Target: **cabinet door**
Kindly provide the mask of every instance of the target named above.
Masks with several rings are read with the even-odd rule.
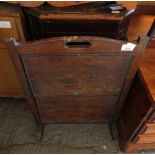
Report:
[[[15,18],[11,17],[0,17],[0,97],[23,97],[23,92],[21,87],[13,65],[7,49],[5,44],[4,39],[7,38],[13,37],[17,40],[20,40],[20,38]]]
[[[19,80],[17,76],[14,68],[10,57],[7,49],[0,49],[0,97],[23,97],[23,92],[19,82]]]
[[[12,17],[0,17],[0,49],[2,48],[6,48],[6,46],[4,42],[5,37],[6,38],[15,37],[17,41],[18,39],[19,41],[19,35],[15,19]]]

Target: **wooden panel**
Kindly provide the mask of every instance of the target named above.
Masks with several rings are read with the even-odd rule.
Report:
[[[137,14],[133,15],[130,21],[128,32],[128,39],[131,40],[137,40],[138,37],[142,35],[147,35],[147,33],[148,33],[151,26],[154,20],[154,15],[135,15]]]
[[[138,6],[155,6],[155,2],[153,1],[139,1],[138,4]]]
[[[122,113],[122,118],[124,122],[124,126],[126,127],[126,133],[127,139],[132,139],[135,135],[137,129],[139,129],[139,125],[142,121],[145,115],[147,115],[148,112],[149,114],[151,104],[152,104],[150,100],[149,99],[148,93],[146,87],[145,87],[143,79],[138,74],[135,79],[131,88],[125,104]]]
[[[149,44],[146,50],[141,63],[140,64],[139,70],[137,76],[136,81],[134,81],[132,88],[130,91],[128,98],[123,110],[123,114],[125,115],[120,119],[125,121],[124,122],[119,124],[120,131],[120,141],[121,149],[126,152],[137,151],[143,150],[146,149],[154,149],[155,147],[155,109],[154,105],[155,97],[155,60],[155,50],[152,45],[155,43],[154,40],[151,40],[151,47],[150,44]],[[130,105],[129,103],[130,100]]]
[[[149,46],[146,51],[142,60],[140,64],[140,69],[144,78],[149,91],[153,100],[154,103],[155,99],[155,86],[154,88],[155,82],[155,60],[154,62],[155,58],[155,48],[151,47],[150,49],[150,46]],[[152,40],[152,44],[155,44],[155,40]]]
[[[122,5],[128,9],[135,9],[137,5],[137,1],[117,1],[118,3]]]
[[[133,56],[129,55],[128,57],[124,55],[112,55],[114,56],[107,55],[93,54],[95,55],[88,54],[84,55],[79,55],[54,55],[34,55],[28,56],[24,55],[23,58],[26,71],[29,77],[29,81],[34,94],[34,96],[40,96],[63,95],[76,95],[80,94],[87,95],[108,95],[106,94],[115,95],[119,95],[122,87],[123,82],[127,73],[128,68],[130,64],[131,58]]]
[[[146,126],[145,124],[146,130],[142,133],[145,134],[155,134],[155,123],[146,123]]]
[[[19,41],[19,36],[17,27],[15,19],[12,17],[0,17],[0,21],[2,22],[6,21],[5,22],[7,21],[10,22],[11,26],[11,28],[0,28],[0,48],[6,48],[6,46],[4,42],[4,39],[12,37],[15,37],[17,41],[18,39]]]
[[[3,93],[3,95],[6,94],[5,96],[7,96],[8,92],[9,94],[12,89],[11,95],[12,94],[16,93],[15,92],[15,88],[18,93],[16,94],[22,93],[22,89],[19,83],[19,80],[16,75],[12,62],[8,53],[8,50],[6,49],[0,49],[0,97]],[[5,91],[8,90],[10,91]]]
[[[23,89],[19,88],[4,88],[0,89],[0,97],[8,98],[13,97],[18,99],[19,98],[25,98],[25,96],[23,92]]]
[[[155,69],[154,67],[155,63],[154,59],[155,61],[155,53],[154,55],[155,51],[155,48],[150,48],[148,49],[147,49],[142,60],[140,64],[140,69],[143,75],[145,80],[148,79],[148,80],[151,79],[149,80],[153,79],[151,80],[155,79]]]
[[[42,123],[51,123],[58,122],[56,123],[65,122],[102,122],[109,121],[112,119],[112,115],[114,112],[115,105],[117,101],[118,97],[118,96],[69,96],[56,96],[58,97],[40,98],[36,98],[37,103],[41,117]]]
[[[0,22],[10,22],[11,27],[5,28],[7,27],[0,28],[0,65],[1,63],[0,70],[0,76],[1,74],[0,81],[0,97],[16,97],[14,98],[24,97],[24,95],[17,76],[13,65],[11,61],[10,56],[8,53],[6,45],[4,41],[4,39],[6,39],[12,37],[16,38],[16,40],[21,41],[25,41],[25,37],[23,31],[23,23],[22,25],[23,19],[21,18],[22,16],[22,11],[20,7],[16,5],[8,4],[9,3],[0,2]]]
[[[56,1],[47,1],[47,2],[47,3],[56,7],[64,7],[77,5],[82,4],[89,3],[86,1],[82,1],[84,2],[80,1],[64,1],[66,2],[60,1],[62,2]],[[29,1],[30,2],[26,1],[10,1],[7,3],[18,4],[25,7],[38,7],[44,4],[42,3],[45,3],[46,1]]]
[[[127,152],[144,150],[145,149],[154,149],[155,147],[155,123],[152,121],[155,121],[155,108],[154,104],[155,98],[155,60],[155,50],[152,45],[155,43],[152,39],[151,42],[151,47],[149,43],[139,67],[136,80],[135,80],[131,89],[125,105],[123,110],[123,115],[120,120],[119,124],[120,136],[120,142],[121,150]]]
[[[28,1],[30,2],[26,1],[10,1],[7,3],[22,5],[20,6],[29,7],[39,7],[40,6],[44,3],[46,2],[44,1]]]
[[[24,43],[20,46],[17,47],[19,52],[19,53],[26,54],[41,54],[39,53],[46,54],[62,54],[66,53],[71,54],[81,54],[85,53],[90,54],[98,54],[96,53],[106,54],[104,55],[111,53],[112,56],[116,54],[120,54],[125,56],[127,57],[130,55],[134,55],[134,51],[124,51],[126,52],[121,51],[121,49],[122,45],[128,43],[125,41],[115,40],[102,37],[95,37],[89,36],[91,37],[79,36],[67,36],[65,37],[59,37],[47,39],[43,39],[35,42],[30,42]],[[70,46],[68,45],[74,43],[72,44],[76,43],[78,44],[74,46],[70,45]],[[89,43],[86,46],[85,45],[85,43]],[[83,45],[81,45],[79,44],[84,43]],[[114,47],[112,46],[113,44],[114,46]]]
[[[144,149],[147,153],[147,149],[148,151],[153,150],[154,150],[155,146],[155,143],[129,143],[127,148],[126,146],[123,151],[123,152],[127,154],[127,153],[131,154],[131,153],[135,154],[136,152],[136,155],[139,151],[139,153],[143,153]]]
[[[14,39],[9,39],[7,42],[13,60],[24,88],[30,105],[34,108],[33,110],[36,116],[40,114],[38,118],[44,123],[53,122],[89,122],[110,121],[116,115],[116,107],[124,102],[118,103],[118,97],[122,98],[121,93],[127,92],[136,70],[135,60],[139,59],[139,57],[142,51],[142,46],[144,49],[147,42],[146,37],[141,37],[136,47],[133,52],[126,51],[124,52],[120,50],[123,43],[123,41],[114,40],[106,38],[94,37],[74,37],[61,37],[21,44],[17,44]],[[35,109],[34,104],[38,106]],[[119,114],[118,109],[117,114]]]
[[[64,7],[78,5],[88,3],[90,2],[88,1],[64,1],[66,2],[60,1],[62,2],[58,1],[48,1],[48,4],[50,4],[57,7]]]
[[[155,143],[155,134],[142,134],[144,135],[140,135],[138,141],[136,142],[137,144],[148,143]]]

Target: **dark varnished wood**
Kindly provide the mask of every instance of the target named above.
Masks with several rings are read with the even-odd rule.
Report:
[[[112,119],[112,116],[114,112],[115,106],[115,104],[118,98],[118,96],[107,96],[109,95],[103,96],[84,96],[79,95],[75,96],[64,96],[44,97],[36,97],[36,99],[40,113],[41,117],[41,121],[45,123],[63,123],[68,122],[72,123],[77,122],[88,123],[94,123],[109,122],[109,119]]]
[[[33,89],[34,96],[41,96],[70,95],[75,96],[79,94],[82,95],[91,95],[89,96],[96,95],[119,95],[121,90],[122,84],[126,75],[126,72],[132,58],[132,55],[126,56],[115,54],[114,56],[108,55],[103,55],[99,53],[94,55],[89,54],[71,55],[60,55],[62,54],[56,55],[43,55],[39,54],[35,55],[27,55],[22,56],[23,63],[28,76],[30,77],[30,84]],[[111,62],[113,63],[113,67],[111,67]],[[39,70],[37,69],[40,65]]]
[[[93,3],[84,4],[74,7],[60,8],[52,7],[48,5],[45,5],[39,8],[26,8],[25,11],[25,15],[29,24],[29,26],[32,38],[31,36],[30,40],[35,40],[52,37],[69,36],[77,35],[80,36],[99,36],[117,39],[126,40],[127,38],[127,32],[130,19],[134,11],[135,10],[125,10],[120,12],[122,13],[114,14],[116,13],[111,13],[111,11],[106,11],[110,9],[109,7],[113,5],[117,5],[117,3],[115,2],[91,2]]]
[[[116,117],[116,121],[117,120],[121,111],[123,104],[125,101],[128,94],[128,93],[133,81],[138,68],[138,63],[139,65],[141,58],[143,52],[144,54],[144,52],[149,40],[147,37],[143,36],[139,38],[138,41],[140,43],[142,43],[138,45],[135,50],[136,50],[136,61],[134,60],[131,61],[131,69],[129,71],[125,81],[124,82],[124,86],[122,87],[121,94],[119,98],[118,103],[116,108],[116,112],[118,117]]]
[[[119,99],[124,98],[124,89],[127,94],[127,83],[129,88],[135,72],[130,73],[131,69],[136,70],[136,66],[131,64],[139,59],[140,53],[142,53],[142,49],[147,41],[146,39],[140,39],[134,51],[121,51],[122,44],[127,42],[110,39],[95,37],[76,37],[64,37],[49,39],[27,43],[19,44],[11,39],[7,41],[8,46],[22,83],[28,100],[35,114],[39,118],[41,123],[64,122],[99,122],[112,121],[112,116],[116,116],[116,109],[118,114],[119,112],[116,106],[119,106],[119,111],[122,106],[123,102],[119,102]],[[128,76],[132,77],[128,83]],[[73,46],[67,46],[71,44]]]
[[[21,63],[19,55],[14,43],[15,39],[14,41],[12,40],[13,41],[8,44],[7,45],[8,49],[10,53],[10,55],[13,61],[13,63],[15,67],[16,72],[20,80],[20,82],[23,88],[25,95],[26,98],[28,102],[28,104],[33,113],[35,118],[38,124],[39,122],[40,124],[40,117],[36,104],[34,100],[33,95],[29,86],[29,84],[27,78],[26,78],[24,69],[22,63]]]
[[[120,143],[121,149],[125,152],[132,152],[139,151],[145,149],[154,149],[155,147],[155,136],[153,130],[154,125],[155,121],[155,67],[155,50],[154,46],[155,42],[154,39],[151,39],[150,42],[147,47],[146,51],[140,64],[138,72],[126,101],[126,103],[123,108],[120,119],[118,124],[120,133]]]

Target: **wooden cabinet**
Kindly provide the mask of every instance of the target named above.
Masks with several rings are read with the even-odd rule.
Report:
[[[99,36],[111,38],[124,40],[127,39],[126,33],[127,33],[130,18],[134,10],[125,10],[115,14],[116,13],[111,13],[111,11],[106,11],[110,8],[110,4],[105,6],[105,2],[98,2],[91,4],[95,6],[89,6],[89,8],[86,4],[82,7],[77,7],[59,8],[53,7],[49,5],[45,5],[37,8],[27,8],[25,9],[25,13],[27,17],[27,21],[29,22],[32,39],[33,40],[45,38],[49,37],[64,36],[70,36],[74,35],[81,36]]]
[[[155,39],[151,40],[145,53],[142,61],[140,64],[139,70],[134,81],[128,96],[125,104],[121,113],[121,116],[118,125],[120,138],[119,136],[120,145],[123,152],[131,152],[140,151],[146,149],[154,149],[155,147],[155,40],[153,40]]]
[[[28,102],[33,112],[37,119],[37,122],[43,124],[48,123],[77,122],[109,122],[116,121],[120,112],[121,108],[124,103],[124,100],[129,89],[136,72],[137,68],[136,64],[140,57],[144,49],[147,42],[146,37],[141,37],[135,48],[131,51],[121,50],[122,48],[128,42],[100,37],[71,36],[73,37],[61,37],[53,38],[22,44],[18,44],[13,40],[7,40],[10,53],[12,57],[19,76],[24,88]]]
[[[0,4],[0,97],[22,97],[24,96],[23,91],[20,84],[13,65],[5,43],[4,40],[5,39],[10,37],[14,37],[19,41],[25,41],[24,33],[23,31],[22,20],[21,22],[22,17],[21,10],[16,6],[10,4],[6,4],[2,2]]]

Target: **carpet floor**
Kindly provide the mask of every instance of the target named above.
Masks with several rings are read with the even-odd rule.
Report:
[[[33,154],[38,153],[38,154],[43,153],[69,153],[67,154],[74,153],[104,153],[121,153],[117,140],[112,140],[108,124],[55,124],[45,125],[43,138],[42,142],[38,142],[35,138],[36,129],[36,125],[35,121],[31,112],[27,107],[25,100],[4,99],[0,99],[0,153],[20,153],[22,154],[29,153]]]

